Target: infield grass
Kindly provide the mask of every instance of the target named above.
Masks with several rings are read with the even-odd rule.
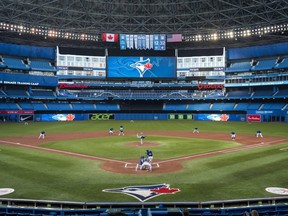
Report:
[[[254,198],[276,196],[265,191],[265,187],[288,187],[288,151],[282,150],[288,147],[288,143],[259,147],[236,152],[195,159],[183,162],[183,169],[174,173],[143,175],[131,175],[107,172],[100,168],[101,162],[97,161],[21,147],[8,146],[0,142],[0,188],[14,188],[15,192],[4,196],[12,198],[51,200],[110,202],[130,202],[139,201],[134,198],[126,195],[101,192],[104,189],[115,188],[133,185],[142,185],[166,183],[172,188],[179,188],[181,192],[171,195],[163,195],[148,201],[162,202],[183,201],[203,201],[246,198]],[[111,126],[117,131],[120,125],[124,126],[125,130],[142,131],[160,130],[165,131],[193,131],[194,127],[198,127],[200,132],[224,132],[228,134],[233,130],[238,134],[255,134],[256,130],[262,130],[264,136],[274,136],[288,138],[288,124],[268,123],[220,122],[185,121],[136,121],[132,123],[128,121],[89,121],[67,122],[34,122],[27,125],[19,123],[10,123],[0,124],[0,137],[13,136],[19,137],[29,135],[34,135],[36,140],[41,130],[46,130],[47,136],[57,133],[66,133],[94,131],[108,131]],[[108,137],[48,143],[42,146],[52,148],[117,159],[130,159],[137,158],[146,151],[146,147],[136,148],[125,146],[124,143],[135,141],[135,137],[130,136],[122,137]],[[165,159],[238,146],[237,142],[212,141],[152,135],[153,141],[161,144],[152,148],[156,158]]]

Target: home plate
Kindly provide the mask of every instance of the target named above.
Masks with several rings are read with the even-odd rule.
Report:
[[[10,188],[0,188],[0,197],[2,195],[6,195],[14,192],[14,189]]]

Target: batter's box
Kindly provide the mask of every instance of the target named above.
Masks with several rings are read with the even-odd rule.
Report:
[[[160,167],[159,163],[152,163],[152,168],[159,168]]]
[[[134,168],[138,167],[138,164],[132,163],[126,163],[125,166],[125,168],[132,169],[136,169]]]

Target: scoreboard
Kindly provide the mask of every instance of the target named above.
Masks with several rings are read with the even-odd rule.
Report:
[[[148,50],[165,51],[166,49],[166,35],[164,34],[120,34],[120,50],[134,49],[139,50]]]

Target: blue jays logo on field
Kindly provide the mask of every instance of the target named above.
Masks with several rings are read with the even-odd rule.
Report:
[[[177,188],[170,188],[170,185],[168,184],[163,183],[163,184],[152,185],[132,186],[128,186],[121,188],[108,189],[104,189],[103,192],[116,193],[121,193],[126,194],[135,198],[142,202],[144,202],[148,200],[161,195],[170,194],[174,194],[181,191]]]
[[[137,69],[137,70],[139,73],[140,77],[143,77],[146,71],[151,69],[154,66],[150,63],[150,59],[148,58],[144,60],[143,57],[140,57],[140,60],[132,64],[130,64],[130,67]]]

